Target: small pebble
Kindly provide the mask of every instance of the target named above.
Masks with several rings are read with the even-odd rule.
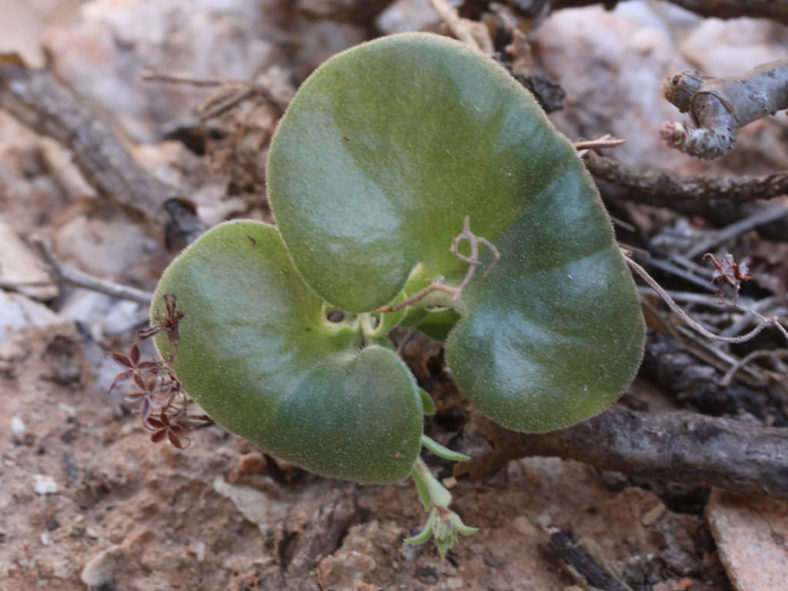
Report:
[[[58,492],[58,485],[54,478],[50,476],[41,474],[35,474],[33,477],[33,488],[36,493],[40,495],[55,494]]]
[[[666,510],[665,505],[660,502],[647,512],[641,517],[641,521],[642,525],[646,527],[650,527],[656,523],[662,517]]]
[[[206,547],[203,541],[199,541],[191,544],[190,550],[195,556],[198,562],[201,562],[205,560]]]
[[[82,571],[81,576],[82,581],[89,587],[99,587],[103,585],[111,583],[119,566],[120,566],[126,554],[126,550],[120,546],[114,545],[104,550],[91,559],[85,566]]]
[[[525,515],[520,515],[515,518],[512,523],[516,531],[522,535],[529,538],[538,538],[543,534]]]
[[[12,434],[15,440],[20,441],[22,440],[26,432],[26,427],[22,419],[16,416],[11,418],[10,426]]]
[[[59,403],[58,408],[67,414],[68,417],[72,418],[76,417],[77,412],[75,408],[71,406],[64,403]]]
[[[266,468],[266,462],[264,456],[259,452],[256,451],[245,454],[240,458],[239,465],[239,470],[241,474],[253,474],[260,473]]]

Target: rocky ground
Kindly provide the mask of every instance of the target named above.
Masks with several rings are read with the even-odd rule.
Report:
[[[185,452],[152,442],[118,392],[107,392],[118,369],[107,352],[126,351],[148,319],[145,305],[60,284],[42,264],[31,237],[42,236],[59,260],[98,277],[149,291],[178,248],[130,208],[109,199],[80,173],[68,148],[37,134],[0,109],[0,453],[0,589],[108,590],[231,589],[470,589],[572,591],[589,587],[550,535],[570,529],[595,562],[619,579],[608,589],[777,591],[788,587],[788,501],[758,496],[737,496],[717,488],[639,479],[559,458],[522,458],[479,480],[458,479],[452,490],[455,510],[480,533],[460,540],[442,561],[433,545],[403,545],[426,518],[412,485],[363,486],[315,477],[267,456],[216,425],[195,431]],[[398,0],[373,19],[359,9],[341,12],[340,7],[359,3],[270,0],[69,0],[0,1],[0,51],[18,51],[31,66],[47,65],[120,135],[143,170],[192,201],[207,227],[234,216],[271,220],[263,188],[266,146],[281,111],[305,76],[328,56],[381,32],[441,28],[427,1]],[[626,165],[657,166],[680,174],[757,175],[788,169],[788,126],[784,116],[762,119],[741,131],[736,151],[710,164],[668,149],[655,133],[662,121],[680,117],[658,92],[663,76],[690,66],[715,75],[731,75],[788,55],[786,28],[766,20],[707,20],[662,2],[625,2],[609,13],[598,7],[557,11],[529,33],[533,64],[565,90],[564,107],[551,118],[572,139],[609,133],[628,140],[615,154]],[[611,199],[616,211],[668,254],[706,235],[713,222],[697,212],[682,213]],[[751,232],[736,239],[762,260],[761,287],[784,299],[787,283],[785,235]],[[643,375],[625,396],[628,407],[658,412],[692,405],[651,375]],[[238,89],[239,80],[264,85],[271,94],[211,116],[211,109]],[[785,413],[784,384],[765,391],[782,411],[761,416],[751,408],[722,412],[755,423],[780,425]],[[438,439],[455,437],[462,403],[443,405],[428,426]],[[145,72],[221,80],[213,87],[145,81]]]

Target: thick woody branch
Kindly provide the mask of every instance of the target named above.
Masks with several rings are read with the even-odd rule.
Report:
[[[663,95],[683,113],[688,111],[696,128],[689,128],[680,123],[664,123],[659,134],[670,146],[700,158],[711,159],[721,156],[733,147],[738,128],[768,115],[788,108],[788,59],[761,65],[742,76],[725,78],[706,77],[696,72],[685,72],[666,77],[661,86]]]
[[[526,456],[553,456],[585,462],[604,470],[613,470],[636,476],[707,484],[743,493],[765,493],[777,497],[788,499],[788,430],[755,425],[733,420],[708,417],[688,412],[674,412],[658,414],[636,412],[620,406],[615,406],[602,414],[569,429],[543,434],[521,434],[509,431],[475,413],[466,429],[474,429],[491,445],[491,451],[457,466],[456,473],[478,477],[493,472],[510,460]]]
[[[788,0],[667,0],[672,3],[702,16],[725,19],[745,17],[762,18],[769,18],[788,25]],[[599,4],[608,9],[613,9],[620,0],[512,0],[510,3],[517,11],[525,16],[533,18],[550,10],[586,6]],[[466,0],[468,14],[475,16],[481,10],[489,4],[491,0]]]
[[[688,179],[683,179],[676,175],[659,170],[639,171],[616,160],[589,152],[584,158],[587,168],[598,179],[630,189],[626,196],[632,200],[657,205],[669,205],[673,203],[687,201],[708,201],[720,199],[726,199],[736,203],[744,203],[757,200],[769,199],[788,194],[788,170],[758,177],[723,178],[704,175]]]
[[[174,191],[142,168],[108,126],[73,91],[56,80],[48,70],[28,68],[15,54],[0,56],[0,107],[36,132],[52,138],[72,152],[75,163],[87,181],[100,195],[117,203],[159,239],[163,239],[166,216],[162,204],[174,195]]]

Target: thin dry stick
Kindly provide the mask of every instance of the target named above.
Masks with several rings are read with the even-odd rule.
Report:
[[[658,282],[651,277],[646,270],[630,258],[625,255],[626,262],[646,283],[654,289],[665,303],[690,327],[709,339],[729,343],[742,343],[751,339],[769,326],[774,326],[788,339],[788,331],[781,325],[776,317],[768,318],[756,311],[752,311],[760,318],[759,324],[745,335],[733,337],[726,337],[715,334],[693,319],[680,307],[665,289],[660,286]]]
[[[85,102],[69,88],[61,83],[47,70],[28,68],[19,62],[2,62],[0,66],[0,107],[37,133],[50,137],[71,151],[76,165],[89,184],[103,197],[120,205],[156,237],[163,237],[166,220],[163,204],[178,193],[173,188],[157,179],[141,166],[112,129],[87,107]]]
[[[724,336],[732,336],[737,334],[752,322],[753,311],[762,312],[771,308],[770,313],[775,315],[786,313],[785,309],[778,305],[779,301],[776,296],[769,296],[753,303],[745,308],[746,313],[736,320],[728,327],[720,332]]]
[[[458,11],[445,0],[430,0],[430,3],[435,11],[457,39],[469,45],[480,52],[483,51],[479,43],[472,33],[467,21],[459,16]]]
[[[455,287],[438,283],[433,283],[415,294],[398,303],[382,307],[375,310],[378,313],[388,313],[398,311],[408,306],[421,300],[433,292],[438,291],[454,295],[460,291]]]
[[[725,19],[745,17],[758,18],[770,18],[788,25],[788,0],[667,0],[672,3],[703,16]],[[564,8],[571,8],[603,3],[609,11],[622,0],[557,0],[531,0],[527,2],[511,2],[507,3],[515,10],[533,18],[540,15],[544,10],[545,4],[549,4],[552,11]]]
[[[708,251],[712,248],[737,236],[754,228],[780,219],[788,214],[788,206],[784,205],[778,205],[760,211],[744,219],[729,225],[717,232],[695,244],[684,256],[689,259],[693,258]]]
[[[240,81],[230,80],[225,80],[213,78],[204,78],[196,77],[183,73],[171,73],[152,71],[145,71],[139,76],[142,80],[151,82],[162,83],[190,85],[200,87],[211,87],[220,86],[232,82],[244,83]]]
[[[625,139],[615,138],[608,134],[607,134],[597,139],[573,142],[573,146],[578,152],[578,156],[582,158],[590,149],[597,149],[617,147],[622,145],[627,142]]]
[[[677,335],[681,337],[680,341],[686,346],[686,350],[698,358],[721,371],[726,370],[737,363],[738,359],[734,356],[726,352],[712,341],[710,341],[699,335],[689,328],[683,325],[678,327]],[[759,385],[761,382],[759,374],[754,370],[750,368],[745,368],[745,372],[752,378],[758,380]],[[695,345],[701,349],[699,350],[689,345]],[[692,343],[687,343],[688,339]]]
[[[150,71],[141,73],[141,80],[158,83],[188,85],[200,88],[235,87],[236,91],[230,93],[225,97],[202,108],[200,115],[201,119],[206,120],[220,115],[255,95],[259,95],[282,112],[288,105],[277,99],[266,85],[243,80],[233,79],[201,78],[182,73],[173,73]]]
[[[456,301],[463,291],[471,281],[480,262],[478,245],[483,244],[493,253],[494,259],[493,261],[483,274],[481,278],[486,278],[491,270],[495,267],[500,259],[500,253],[496,247],[491,242],[484,238],[473,234],[470,229],[470,225],[469,216],[466,215],[464,219],[463,231],[453,239],[450,250],[456,256],[469,265],[468,271],[453,297]],[[459,252],[459,244],[466,238],[471,246],[471,253],[470,257],[463,255]]]
[[[788,349],[784,349],[780,350],[757,350],[752,352],[740,360],[728,370],[719,382],[719,385],[723,387],[730,385],[735,374],[744,368],[754,360],[761,357],[782,358],[788,358]]]
[[[150,293],[131,287],[122,285],[106,280],[98,278],[68,266],[57,259],[41,237],[32,237],[31,242],[51,269],[55,282],[71,285],[75,287],[83,288],[121,299],[133,301],[145,306],[150,305],[154,296]]]
[[[730,309],[730,303],[723,300],[717,296],[701,294],[694,292],[689,292],[669,290],[665,290],[674,300],[679,301],[722,309]],[[638,288],[638,292],[643,293],[653,294],[657,293],[650,287],[643,286]],[[752,302],[752,300],[745,298],[741,298],[738,303],[743,306]]]
[[[452,295],[452,300],[457,300],[475,275],[476,269],[480,263],[478,245],[482,244],[492,251],[494,260],[481,276],[485,279],[500,259],[500,253],[493,243],[482,237],[475,235],[470,229],[469,216],[465,215],[462,232],[453,238],[450,250],[453,254],[469,265],[466,275],[460,285],[456,287],[436,282],[432,283],[415,294],[398,303],[379,308],[374,312],[381,313],[395,312],[419,301],[435,291],[440,291]],[[459,245],[464,240],[468,240],[471,248],[471,256],[465,256],[459,252]]]

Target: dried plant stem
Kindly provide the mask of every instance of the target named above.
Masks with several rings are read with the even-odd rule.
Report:
[[[237,81],[231,80],[225,80],[214,78],[207,78],[197,77],[183,73],[172,73],[153,71],[145,71],[140,76],[141,80],[158,83],[181,84],[199,87],[214,87]]]
[[[758,18],[770,18],[788,25],[788,0],[667,0],[671,3],[703,16],[724,19],[745,17]],[[545,12],[547,4],[552,11],[560,9],[602,4],[609,10],[615,7],[621,0],[530,0],[523,2],[516,1],[507,3],[517,11],[531,18],[537,17]]]
[[[453,295],[454,295],[458,292],[458,288],[440,283],[432,283],[415,294],[398,303],[379,308],[374,312],[381,313],[385,313],[396,312],[421,300],[432,293],[439,291]]]
[[[586,154],[588,150],[595,149],[618,147],[626,143],[626,139],[615,138],[607,134],[597,139],[573,142],[573,147],[578,151],[578,155],[582,157]]]
[[[781,325],[776,317],[768,318],[759,312],[750,310],[759,317],[759,323],[749,332],[741,336],[727,337],[715,334],[693,319],[680,307],[665,289],[661,287],[657,281],[650,276],[646,270],[629,257],[625,255],[626,262],[635,273],[657,292],[657,293],[673,312],[677,314],[689,327],[709,339],[729,343],[742,343],[751,339],[767,327],[774,326],[788,339],[788,331]]]
[[[458,300],[467,286],[473,278],[480,262],[479,253],[479,244],[485,245],[492,252],[494,260],[481,276],[485,279],[500,259],[500,253],[493,243],[482,237],[475,235],[470,229],[470,217],[466,215],[464,219],[462,232],[453,238],[450,248],[451,253],[469,265],[468,270],[460,285],[456,287],[436,282],[432,283],[415,294],[398,303],[379,308],[374,312],[381,313],[388,313],[398,311],[423,299],[432,293],[439,291],[452,295],[452,300]],[[459,252],[459,246],[463,240],[468,240],[471,250],[470,257]]]
[[[159,240],[163,237],[166,217],[163,205],[168,199],[177,195],[177,191],[150,174],[135,159],[115,132],[70,89],[57,80],[48,70],[28,68],[19,60],[0,61],[0,107],[35,132],[50,137],[71,151],[76,165],[88,183],[103,197],[121,206]]]
[[[42,258],[49,266],[56,282],[90,290],[117,298],[133,301],[145,306],[150,305],[153,297],[151,293],[131,287],[122,285],[106,280],[98,278],[73,268],[65,264],[57,259],[41,237],[32,237],[31,242],[38,250]]]
[[[469,461],[455,466],[455,475],[467,474],[473,478],[479,478],[494,472],[511,459],[532,456],[558,457],[584,462],[605,470],[614,470],[641,477],[702,483],[748,494],[768,494],[775,497],[788,498],[788,480],[784,477],[788,466],[788,456],[785,452],[788,434],[784,428],[764,427],[737,420],[709,417],[686,411],[659,413],[638,412],[619,406],[614,406],[603,413],[570,428],[543,434],[521,434],[504,429],[476,412],[472,413],[473,432],[484,438],[489,445],[487,454],[476,455]]]
[[[286,109],[287,104],[276,98],[269,88],[264,84],[234,79],[203,78],[181,73],[172,73],[152,71],[146,71],[141,76],[142,80],[158,83],[187,85],[202,88],[219,88],[221,96],[215,99],[211,98],[199,110],[200,119],[204,121],[220,116],[245,101],[259,96],[282,113]],[[221,93],[221,89],[226,89],[227,93]]]
[[[486,28],[483,24],[468,20],[459,16],[457,9],[450,5],[447,0],[429,0],[432,7],[441,19],[456,38],[483,53],[492,54],[494,50]]]
[[[722,243],[732,239],[739,235],[752,229],[778,220],[788,215],[788,206],[784,205],[777,205],[759,211],[754,214],[727,226],[696,243],[691,249],[684,254],[687,259],[691,259],[701,254]]]
[[[780,350],[754,350],[736,363],[727,371],[719,382],[719,386],[727,387],[732,382],[734,375],[744,368],[755,359],[763,357],[772,358],[788,358],[788,349],[784,349]]]
[[[691,155],[706,159],[712,159],[723,155],[733,147],[738,128],[768,115],[788,108],[788,60],[781,60],[759,66],[744,75],[726,78],[706,77],[696,72],[687,71],[666,77],[661,86],[664,97],[683,113],[689,112],[696,127],[689,128],[680,123],[665,122],[660,130],[660,135],[670,146]]]
[[[595,178],[628,189],[625,198],[632,201],[647,203],[652,205],[669,206],[688,201],[701,201],[706,202],[718,199],[726,199],[738,203],[744,203],[762,199],[769,199],[788,194],[788,172],[779,172],[759,177],[722,178],[705,175],[684,179],[674,174],[659,170],[642,171],[626,165],[617,160],[589,152],[584,155],[585,164]]]
[[[500,259],[500,253],[496,247],[491,242],[484,238],[473,234],[470,229],[470,225],[469,216],[465,215],[462,232],[453,239],[450,250],[457,257],[469,265],[466,275],[454,295],[452,299],[457,300],[463,291],[471,281],[480,262],[479,257],[479,244],[486,246],[493,254],[494,259],[490,266],[483,273],[482,277],[486,278],[491,270],[495,267]],[[464,240],[468,240],[471,248],[471,256],[462,255],[459,251],[459,245]]]

